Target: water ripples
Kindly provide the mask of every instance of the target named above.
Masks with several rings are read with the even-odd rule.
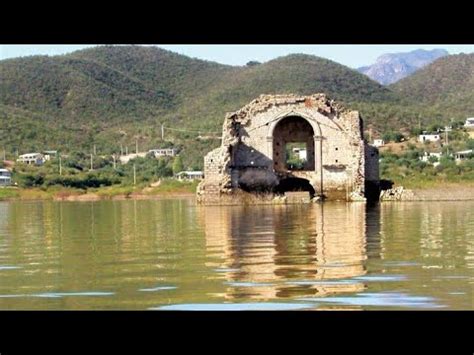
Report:
[[[0,219],[0,309],[124,309],[199,310],[280,310],[351,309],[473,309],[473,285],[474,225],[469,214],[474,203],[446,204],[384,204],[370,208],[362,204],[329,203],[299,206],[255,206],[211,207],[195,206],[191,200],[173,200],[151,201],[102,201],[90,203],[23,202],[1,203],[4,213]]]

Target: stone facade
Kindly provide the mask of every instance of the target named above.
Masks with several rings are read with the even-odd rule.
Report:
[[[325,94],[316,94],[309,96],[287,95],[262,95],[238,111],[226,115],[223,127],[222,143],[220,147],[207,154],[204,160],[204,172],[205,178],[198,187],[198,201],[210,204],[232,202],[236,203],[252,194],[251,201],[257,195],[268,201],[270,195],[299,190],[309,191],[312,197],[345,200],[365,200],[366,187],[377,189],[379,181],[378,162],[378,150],[365,142],[363,135],[363,122],[358,112],[348,110],[331,100]],[[299,169],[292,169],[288,164],[287,145],[295,143],[305,145],[307,159]]]

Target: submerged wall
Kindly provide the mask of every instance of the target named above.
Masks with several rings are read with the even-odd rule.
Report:
[[[235,199],[236,203],[241,202],[242,191],[262,197],[266,200],[273,194],[281,194],[288,190],[306,189],[319,198],[351,200],[365,200],[366,179],[378,184],[378,151],[364,142],[362,120],[358,112],[347,110],[322,94],[316,94],[309,96],[287,95],[263,95],[236,112],[227,114],[224,122],[221,146],[207,154],[204,160],[204,170],[205,178],[198,187],[198,201],[211,204]],[[308,159],[300,169],[294,169],[287,164],[286,145],[295,142],[305,144]]]

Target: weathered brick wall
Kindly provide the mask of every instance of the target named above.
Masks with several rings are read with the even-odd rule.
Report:
[[[363,198],[366,176],[375,179],[378,175],[378,162],[373,159],[366,163],[367,157],[372,158],[365,145],[362,134],[362,120],[358,112],[345,109],[329,99],[323,93],[309,96],[287,95],[263,95],[238,111],[227,115],[224,122],[222,146],[209,153],[205,158],[205,179],[200,185],[198,195],[204,203],[208,195],[213,195],[212,200],[224,194],[229,194],[240,186],[256,186],[272,188],[278,184],[281,179],[288,177],[299,177],[307,179],[314,188],[318,195],[344,197],[354,196],[358,199]],[[284,142],[291,142],[291,139],[302,140],[309,146],[308,151],[315,156],[305,171],[290,171],[280,168]],[[304,125],[306,132],[299,132]]]

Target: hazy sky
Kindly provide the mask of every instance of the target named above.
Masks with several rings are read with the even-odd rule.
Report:
[[[214,61],[225,64],[236,65],[245,65],[248,61],[253,60],[264,62],[274,58],[292,53],[303,53],[315,55],[333,60],[350,67],[354,68],[373,63],[377,57],[385,53],[404,52],[420,48],[424,49],[445,48],[450,54],[469,53],[474,52],[474,45],[443,45],[438,45],[156,45],[160,47],[193,57]],[[33,55],[55,55],[68,53],[80,49],[93,46],[94,45],[0,45],[0,60],[8,58]]]

